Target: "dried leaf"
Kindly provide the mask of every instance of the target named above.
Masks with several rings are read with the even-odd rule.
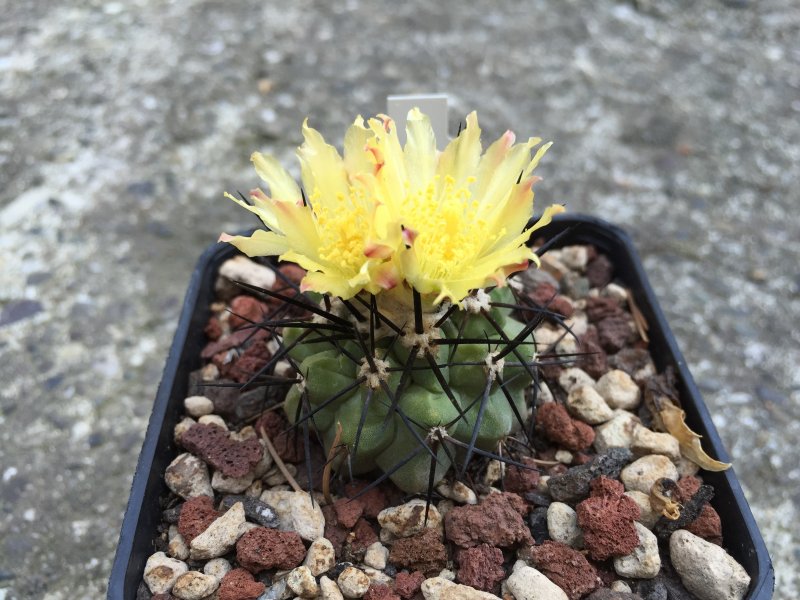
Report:
[[[684,456],[704,469],[710,471],[722,471],[732,467],[731,463],[723,463],[708,456],[703,449],[700,442],[701,436],[691,430],[685,423],[685,412],[679,408],[667,397],[660,398],[658,415],[665,429],[679,441],[681,452]]]
[[[674,521],[680,517],[682,505],[672,499],[672,494],[676,486],[673,480],[666,478],[660,478],[651,486],[649,499],[651,508],[669,520]]]

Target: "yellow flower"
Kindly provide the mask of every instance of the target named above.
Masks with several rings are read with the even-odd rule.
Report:
[[[473,289],[494,285],[504,285],[509,274],[527,267],[529,259],[538,263],[538,257],[525,245],[532,232],[550,222],[552,216],[564,210],[559,204],[548,207],[539,221],[530,228],[525,228],[533,213],[533,184],[540,179],[531,174],[550,144],[542,145],[532,158],[530,151],[541,143],[540,138],[531,138],[526,143],[514,145],[514,134],[508,130],[482,154],[477,116],[474,112],[467,116],[466,128],[439,154],[429,119],[416,108],[408,113],[407,144],[402,150],[392,122],[386,117],[368,122],[374,137],[368,138],[367,146],[378,161],[375,177],[377,194],[388,215],[383,217],[391,229],[401,227],[405,244],[397,249],[393,258],[401,279],[423,295],[435,295],[433,303],[446,299],[459,303]]]
[[[430,122],[417,108],[409,112],[406,147],[401,147],[393,121],[384,115],[365,124],[359,117],[347,131],[344,142],[344,158],[318,134],[304,123],[304,143],[299,150],[302,179],[309,201],[304,202],[299,187],[275,159],[256,153],[252,158],[259,176],[269,184],[270,196],[258,189],[251,193],[252,206],[228,196],[259,216],[271,231],[257,231],[250,237],[221,235],[221,241],[230,241],[248,255],[280,255],[281,259],[295,261],[309,271],[302,285],[307,289],[329,293],[347,299],[364,290],[374,293],[406,283],[436,304],[446,299],[459,303],[472,289],[503,284],[509,274],[527,267],[529,260],[539,260],[525,244],[533,231],[549,222],[564,207],[551,205],[534,227],[525,227],[533,213],[533,185],[539,178],[531,174],[549,145],[541,146],[532,158],[531,151],[542,141],[537,137],[515,146],[513,133],[507,131],[482,154],[480,131],[475,113],[468,115],[466,128],[439,154]]]
[[[269,185],[270,196],[258,188],[250,193],[251,205],[226,193],[226,196],[257,215],[271,231],[256,230],[251,237],[222,234],[219,241],[230,242],[249,256],[264,256],[279,255],[281,259],[295,262],[308,271],[302,283],[303,289],[332,294],[347,299],[365,290],[374,293],[393,286],[397,283],[390,257],[392,249],[378,241],[374,231],[375,213],[377,205],[371,192],[358,175],[364,164],[364,141],[352,138],[359,133],[352,128],[348,133],[344,160],[335,148],[326,144],[320,133],[304,124],[303,131],[305,142],[298,150],[303,185],[308,195],[305,201],[299,187],[285,169],[272,157],[254,153],[251,159],[259,176]]]

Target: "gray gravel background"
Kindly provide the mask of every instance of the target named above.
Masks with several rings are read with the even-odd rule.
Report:
[[[257,181],[247,161],[252,149],[268,150],[291,162],[303,117],[336,140],[356,113],[382,112],[386,93],[444,91],[451,95],[452,128],[466,112],[477,108],[487,139],[507,129],[556,141],[539,171],[538,202],[564,201],[572,211],[598,214],[632,231],[659,298],[719,426],[776,563],[779,599],[800,597],[798,508],[800,504],[800,218],[800,12],[794,0],[484,2],[482,8],[452,1],[386,4],[363,1],[247,1],[22,2],[0,0],[0,419],[0,599],[102,598],[138,452],[188,277],[199,254],[222,231],[246,224],[243,211],[221,197],[222,190],[247,189]]]

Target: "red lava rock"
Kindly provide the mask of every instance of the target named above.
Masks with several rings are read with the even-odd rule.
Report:
[[[373,583],[370,586],[365,595],[363,596],[364,600],[401,600],[400,596],[395,593],[388,585]]]
[[[616,299],[609,297],[599,297],[590,297],[586,298],[586,313],[589,321],[593,323],[601,321],[606,318],[612,316],[619,316],[624,312]]]
[[[583,452],[576,452],[573,456],[573,460],[572,465],[577,466],[585,464],[591,461],[595,458],[596,454],[590,454]]]
[[[232,299],[229,308],[231,313],[228,321],[231,328],[236,329],[248,325],[261,322],[269,312],[269,308],[267,304],[249,295],[239,295]]]
[[[536,414],[537,426],[549,440],[566,449],[573,451],[581,451],[586,449],[593,443],[595,435],[591,426],[576,419],[571,418],[566,409],[562,405],[555,402],[548,402],[540,406]]]
[[[505,578],[505,572],[502,566],[504,559],[501,549],[484,544],[470,548],[463,549],[458,552],[458,558],[459,568],[457,574],[457,578],[459,582],[480,590],[491,592],[497,583]]]
[[[407,600],[411,598],[420,591],[421,585],[425,578],[424,574],[420,571],[415,571],[411,573],[407,571],[402,571],[397,573],[395,580],[395,592],[402,598]]]
[[[248,327],[229,334],[207,344],[201,352],[201,357],[205,359],[210,359],[215,355],[259,340],[265,340],[272,336],[267,330],[263,329]]]
[[[325,524],[324,537],[330,541],[334,549],[336,557],[339,558],[342,554],[343,547],[349,535],[349,531],[338,523],[333,505],[327,505],[322,507],[322,511],[325,518]]]
[[[633,337],[633,331],[631,327],[629,318],[624,316],[612,316],[601,321],[596,325],[600,344],[604,350],[612,354],[617,352],[624,348]]]
[[[503,548],[522,543],[532,543],[531,533],[522,518],[530,508],[521,497],[506,492],[505,494],[490,494],[480,505],[466,505],[453,508],[445,516],[446,538],[461,547],[473,547],[482,543]],[[513,498],[519,499],[516,503]]]
[[[585,334],[579,339],[581,352],[586,353],[580,358],[579,366],[591,376],[597,380],[609,370],[607,354],[600,344],[597,329],[594,325],[589,325]]]
[[[505,492],[498,494],[496,493],[491,495],[498,495],[505,499],[506,502],[524,518],[530,511],[531,507],[521,496],[515,493]]]
[[[574,308],[571,302],[563,296],[557,294],[557,290],[552,284],[545,282],[541,282],[533,291],[528,293],[528,297],[539,306],[547,306],[547,309],[560,314],[567,318],[571,317],[574,312]]]
[[[399,567],[412,569],[430,575],[440,572],[447,565],[447,551],[440,538],[439,531],[427,527],[425,530],[412,536],[398,539],[393,543],[389,556],[389,562]]]
[[[718,545],[722,545],[722,538],[721,521],[718,513],[711,505],[707,504],[702,509],[699,516],[686,527],[688,531],[698,536]]]
[[[599,476],[590,482],[591,496],[606,496],[617,497],[625,492],[624,486],[620,481],[603,476]]]
[[[183,503],[179,515],[177,527],[178,531],[188,545],[193,539],[205,531],[210,524],[218,518],[222,514],[214,509],[213,499],[207,496],[197,496],[190,499]]]
[[[243,477],[258,463],[263,454],[263,449],[257,437],[239,441],[230,438],[229,432],[217,426],[196,423],[181,436],[181,444],[190,452],[198,456],[210,465],[228,477]]]
[[[524,493],[536,488],[539,482],[540,473],[533,459],[528,457],[522,457],[519,462],[531,467],[531,469],[526,469],[511,465],[507,467],[504,483],[504,489],[509,492],[520,493]]]
[[[702,482],[698,477],[691,475],[681,477],[676,483],[675,498],[676,502],[684,503],[690,500],[697,492],[702,484]]]
[[[577,600],[601,586],[601,581],[595,568],[581,553],[562,543],[551,541],[546,541],[540,546],[535,546],[530,549],[531,558],[538,570],[562,589],[566,593],[570,600]]]
[[[599,344],[592,341],[581,342],[580,351],[586,353],[581,358],[579,365],[583,370],[593,378],[598,379],[609,370],[608,363],[608,357],[605,351]]]
[[[306,550],[300,537],[296,532],[288,531],[280,531],[268,528],[258,527],[248,531],[240,537],[236,544],[236,557],[239,564],[254,574],[270,569],[292,569],[300,565],[305,558]]]
[[[364,504],[358,499],[352,500],[345,498],[340,498],[333,505],[336,513],[336,517],[339,523],[346,528],[353,528],[364,511]]]
[[[349,553],[360,560],[368,547],[380,539],[377,535],[371,525],[363,518],[359,518],[348,537],[348,545]]]
[[[716,510],[710,504],[705,504],[701,510],[697,518],[685,527],[688,531],[713,543],[721,545],[722,541],[721,520]],[[674,492],[674,498],[677,502],[684,503],[688,502],[699,490],[702,483],[701,478],[691,475],[681,477],[677,482],[677,486]]]
[[[209,340],[213,342],[217,340],[221,337],[222,333],[222,328],[220,324],[219,319],[215,316],[209,317],[209,320],[204,328],[204,332]]]
[[[648,379],[651,374],[647,375],[649,371],[648,366],[652,366],[652,360],[648,350],[640,348],[625,348],[609,358],[609,365],[613,368],[622,370],[632,377],[640,387],[644,386],[647,380],[643,376],[644,374]]]
[[[603,254],[598,254],[595,259],[588,263],[585,274],[592,288],[602,288],[612,281],[614,268],[610,260]]]
[[[263,429],[269,437],[277,453],[285,462],[296,463],[303,461],[305,457],[303,441],[302,436],[295,430],[289,430],[289,424],[285,417],[277,411],[269,411],[262,416],[255,424],[256,431],[259,432]]]
[[[258,340],[250,345],[241,356],[233,361],[226,364],[218,365],[220,373],[223,377],[229,378],[239,383],[245,383],[263,367],[269,361],[272,356],[264,340]]]
[[[298,265],[290,263],[284,263],[277,269],[281,274],[285,276],[288,280],[296,285],[300,285],[303,278],[306,274],[306,271]],[[278,277],[275,282],[274,289],[278,289],[286,286],[285,282]]]
[[[256,600],[265,590],[265,585],[260,582],[256,582],[252,574],[243,568],[237,568],[230,571],[222,578],[217,593],[218,600]]]
[[[382,486],[378,486],[357,497],[357,500],[363,504],[363,515],[368,518],[376,519],[380,512],[389,506],[389,502],[385,492]],[[345,485],[345,492],[348,497],[353,498],[362,490],[369,485],[369,482],[356,480]]]
[[[640,540],[633,522],[641,515],[638,505],[630,498],[623,494],[624,488],[620,482],[601,476],[591,481],[591,496],[578,504],[576,508],[579,527],[583,530],[585,546],[589,551],[590,558],[601,561],[612,557],[630,554],[637,546]]]

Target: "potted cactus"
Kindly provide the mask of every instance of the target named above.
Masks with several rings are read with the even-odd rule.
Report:
[[[737,576],[729,578],[736,598],[769,599],[773,577],[768,555],[732,470],[706,454],[695,430],[705,437],[712,453],[724,460],[725,452],[655,300],[629,239],[621,231],[591,217],[558,217],[564,207],[552,204],[533,220],[533,172],[549,146],[536,137],[518,144],[508,131],[482,152],[477,117],[471,113],[459,135],[439,153],[428,118],[417,109],[409,112],[405,147],[389,117],[355,121],[346,132],[342,155],[305,123],[299,152],[302,186],[273,158],[256,152],[251,159],[266,188],[227,197],[256,215],[266,227],[245,235],[220,235],[220,244],[206,252],[193,278],[142,451],[109,587],[109,599],[144,597],[158,589],[182,599],[201,583],[209,593],[244,585],[257,597],[273,582],[263,597],[314,596],[317,584],[312,575],[339,573],[342,590],[348,566],[314,573],[299,564],[306,549],[296,533],[288,571],[256,580],[258,556],[239,546],[239,540],[274,539],[255,525],[272,509],[211,486],[206,470],[205,495],[219,500],[215,507],[165,486],[163,472],[182,448],[203,456],[200,437],[223,439],[227,450],[245,444],[254,466],[263,454],[253,437],[258,436],[293,487],[299,489],[266,431],[264,415],[281,411],[305,455],[306,483],[311,489],[321,467],[310,458],[316,445],[324,458],[322,495],[303,496],[303,511],[313,512],[315,501],[333,506],[332,487],[344,502],[344,482],[360,477],[368,481],[346,497],[353,501],[379,487],[434,504],[435,493],[486,472],[490,463],[520,473],[544,467],[581,469],[594,433],[591,426],[573,420],[559,404],[563,417],[585,440],[557,461],[534,459],[541,431],[535,429],[541,373],[591,359],[592,352],[570,341],[578,337],[553,296],[532,296],[529,288],[546,250],[566,244],[588,244],[612,257],[640,329],[648,325],[653,370],[676,369],[675,383],[656,390],[657,405],[647,407],[657,427],[673,436],[682,456],[706,469],[729,552],[742,566],[720,550]],[[256,411],[229,433],[203,423],[179,422],[191,394],[199,391],[188,375],[198,370],[217,274],[237,250],[267,266],[263,285],[227,273],[242,293],[262,300],[260,313],[237,314],[233,304],[215,308],[211,321],[227,311],[239,323],[224,334],[237,343],[210,344],[212,354],[253,358],[236,375],[240,390],[265,390]],[[178,495],[186,500],[220,547],[213,553],[182,550],[189,565],[152,550],[166,547],[167,530],[181,529]],[[526,526],[508,502],[507,513],[520,523],[512,541],[491,549],[506,591],[526,597],[520,586],[533,570],[524,564],[510,565],[534,540],[534,516]],[[653,487],[665,502],[663,515],[682,513],[667,488]],[[239,563],[230,576],[197,560],[211,558]],[[636,558],[644,543],[628,517],[635,548],[617,554]],[[708,501],[710,486],[703,486],[704,499],[688,501],[694,520]],[[559,550],[586,564],[577,571],[596,572],[584,557],[563,545]],[[144,585],[141,574],[149,569],[169,585]],[[480,485],[485,499],[492,495],[501,476]],[[241,485],[250,498],[258,498],[262,487],[250,488],[252,478]],[[517,503],[551,502],[529,487],[533,494]],[[176,535],[169,533],[169,556],[178,556]],[[482,573],[485,591],[499,591],[499,579],[487,581]],[[430,591],[449,582],[428,575]],[[591,574],[585,591],[603,585]],[[257,514],[244,523],[244,503]],[[302,539],[316,545],[322,529]],[[160,512],[169,507],[174,521],[163,521]],[[546,322],[549,334],[541,337],[537,328]],[[429,506],[420,527],[428,526]],[[239,482],[219,477],[224,486]]]

